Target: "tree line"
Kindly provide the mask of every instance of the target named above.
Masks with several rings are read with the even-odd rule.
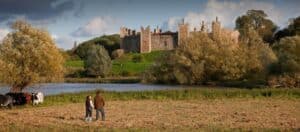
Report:
[[[295,87],[300,87],[300,38],[299,34],[300,28],[300,17],[294,18],[287,27],[277,32],[276,31],[278,27],[272,22],[262,10],[249,10],[246,14],[237,18],[235,28],[240,32],[240,36],[238,44],[231,41],[228,35],[220,35],[216,37],[213,37],[205,33],[195,33],[181,44],[180,46],[173,51],[161,57],[143,76],[143,80],[146,82],[158,83],[197,84],[206,84],[210,82],[215,82],[220,83],[237,81],[244,82],[249,82],[255,84],[267,84],[272,86]]]

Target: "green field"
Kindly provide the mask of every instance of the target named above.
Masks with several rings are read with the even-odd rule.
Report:
[[[141,54],[139,53],[130,53],[123,55],[123,56],[112,61],[113,62],[111,74],[113,76],[137,76],[141,73],[145,71],[147,68],[153,64],[154,60],[164,53],[166,51],[156,51],[154,52]],[[79,68],[83,68],[84,64],[82,60],[73,60],[71,61],[66,61],[65,67]],[[141,60],[136,61],[133,59],[136,57],[140,59]]]
[[[103,94],[106,100],[113,101],[120,100],[124,101],[129,100],[184,100],[200,100],[223,99],[246,98],[252,99],[257,98],[257,99],[262,98],[276,98],[281,99],[279,98],[292,99],[300,99],[300,89],[273,89],[269,88],[261,89],[253,89],[231,88],[210,88],[206,87],[188,88],[181,88],[183,89],[171,90],[148,91],[144,91],[118,92],[104,92]],[[85,97],[88,95],[94,95],[96,91],[86,91],[88,92],[72,93],[68,93],[57,95],[50,96],[46,96],[45,101],[43,105],[52,105],[70,103],[75,103],[84,102]]]
[[[71,60],[73,61],[69,60],[71,61],[66,61],[65,66],[68,67],[82,68],[84,67],[84,64],[82,60]]]

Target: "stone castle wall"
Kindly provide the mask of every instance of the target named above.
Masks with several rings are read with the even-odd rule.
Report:
[[[141,29],[140,37],[141,35],[140,40],[140,52],[143,53],[147,53],[151,52],[151,43],[152,45],[151,40],[151,33],[149,25],[148,27],[144,29],[142,26]]]
[[[148,53],[152,51],[163,50],[171,50],[175,48],[179,45],[186,39],[190,36],[191,33],[200,32],[206,33],[210,35],[213,39],[218,37],[220,35],[229,35],[234,43],[238,43],[239,33],[238,31],[227,29],[222,28],[221,26],[221,22],[220,22],[217,17],[216,20],[212,22],[211,28],[211,32],[209,33],[205,25],[203,20],[198,32],[196,29],[197,29],[195,26],[194,31],[189,31],[189,24],[183,22],[178,25],[178,32],[162,32],[160,31],[162,30],[157,27],[152,33],[149,26],[145,28],[141,26],[141,31],[139,32],[123,27],[121,27],[120,32],[121,41],[120,46],[122,50],[123,48],[125,52],[131,52]]]
[[[152,41],[151,47],[152,51],[163,50],[171,50],[175,48],[176,46],[177,48],[177,34],[173,33],[175,34],[167,34],[163,35],[159,34],[155,34],[151,36],[151,43]]]
[[[128,53],[129,52],[140,52],[140,37],[141,39],[140,35],[135,35],[137,36],[129,36],[122,38],[121,46],[122,44],[121,49],[122,49],[126,52]]]
[[[178,29],[179,27],[178,34],[178,44],[180,45],[184,40],[188,38],[189,34],[189,25],[184,23],[184,21],[181,25],[180,23],[179,25]]]

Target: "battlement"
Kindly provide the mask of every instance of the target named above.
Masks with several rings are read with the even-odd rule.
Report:
[[[127,36],[133,36],[137,35],[136,30],[133,30],[125,27],[121,27],[120,30],[120,37],[123,38]]]
[[[230,35],[232,41],[236,43],[238,43],[239,32],[234,30],[226,29],[225,29],[221,27],[221,23],[218,19],[216,16],[216,20],[211,22],[211,32],[209,32],[208,27],[203,20],[202,23],[201,21],[199,28],[195,27],[194,27],[192,31],[190,31],[189,26],[189,24],[184,22],[184,18],[181,23],[178,24],[178,32],[173,32],[169,31],[163,32],[162,31],[158,26],[152,32],[149,25],[145,28],[141,26],[140,32],[136,32],[136,30],[130,29],[125,27],[121,27],[120,30],[121,43],[120,47],[126,51],[124,52],[136,52],[145,53],[157,50],[171,50],[177,47],[179,46],[177,45],[183,44],[182,42],[187,39],[190,35],[192,33],[200,32],[209,34],[213,39],[218,37],[220,35]]]

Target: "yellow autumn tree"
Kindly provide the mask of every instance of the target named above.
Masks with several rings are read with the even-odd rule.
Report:
[[[11,86],[11,91],[15,92],[19,92],[28,86],[37,83],[44,82],[48,82],[59,81],[63,78],[64,68],[63,66],[64,62],[63,56],[61,54],[47,31],[33,27],[29,24],[21,20],[19,20],[11,25],[12,31],[5,37],[0,45],[0,82]]]
[[[255,80],[263,80],[268,72],[267,70],[269,66],[276,61],[276,56],[268,45],[264,43],[257,33],[250,30],[249,35],[250,38],[244,38],[237,43],[231,39],[229,35],[225,34],[213,37],[209,34],[199,32],[193,34],[173,51],[161,57],[155,63],[143,76],[143,81],[147,82],[166,83],[193,84],[204,84],[211,81],[222,82],[228,81]]]

